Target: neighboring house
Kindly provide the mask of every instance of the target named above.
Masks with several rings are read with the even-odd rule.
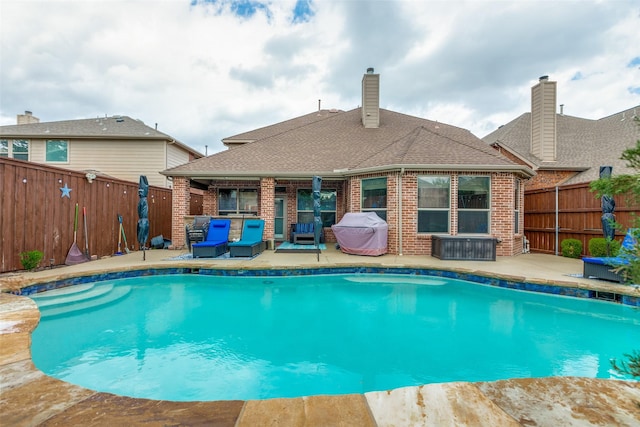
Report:
[[[625,161],[620,159],[622,152],[626,149],[634,147],[640,138],[640,123],[636,119],[640,114],[640,105],[618,113],[596,120],[584,119],[563,114],[563,104],[557,114],[557,99],[556,82],[549,81],[547,76],[543,76],[531,90],[531,112],[525,113],[486,136],[483,140],[513,160],[530,167],[536,172],[536,176],[525,185],[528,190],[589,182],[598,179],[600,166],[612,166],[614,175],[636,173],[633,169],[628,168]]]
[[[75,170],[97,175],[104,175],[135,182],[139,180],[140,175],[146,175],[151,186],[171,187],[171,181],[159,173],[164,170],[203,157],[199,152],[179,142],[172,137],[146,125],[142,122],[126,116],[100,117],[91,119],[72,120],[52,122],[41,122],[28,111],[23,115],[18,115],[18,125],[0,126],[0,157],[8,157]]]
[[[346,212],[373,211],[388,222],[388,249],[391,254],[431,254],[432,235],[454,235],[492,237],[498,241],[497,254],[511,256],[522,252],[523,236],[523,217],[520,213],[523,199],[523,183],[534,174],[530,168],[511,161],[464,129],[379,108],[379,75],[368,69],[362,80],[362,107],[347,111],[323,110],[222,140],[231,149],[161,172],[174,180],[172,241],[177,245],[184,233],[184,217],[189,214],[189,188],[194,185],[205,186],[203,198],[204,213],[215,216],[256,215],[266,220],[264,238],[268,240],[287,240],[292,222],[313,222],[312,176],[322,176],[321,212],[326,242],[335,241],[330,226],[338,222]]]

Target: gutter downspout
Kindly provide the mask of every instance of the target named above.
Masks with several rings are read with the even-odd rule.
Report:
[[[559,249],[559,189],[557,185],[555,188],[555,255],[558,256],[559,254],[558,247]]]
[[[404,168],[405,167],[401,168],[399,178],[397,183],[398,205],[398,236],[399,252],[399,256],[403,256],[403,244],[402,235],[403,235],[402,231],[403,227],[402,218],[402,178],[404,174]]]

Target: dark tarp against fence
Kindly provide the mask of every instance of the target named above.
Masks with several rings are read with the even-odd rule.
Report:
[[[583,242],[583,255],[588,255],[588,243],[591,238],[603,237],[601,199],[589,190],[589,183],[557,187],[558,244],[557,251],[561,255],[560,243],[565,239],[577,239]],[[525,199],[524,208],[525,236],[529,240],[530,250],[534,252],[556,254],[556,187],[548,188],[525,191]],[[616,216],[616,221],[623,225],[624,229],[616,231],[616,239],[621,241],[626,233],[626,229],[634,224],[635,217],[640,211],[640,206],[630,206],[628,200],[623,196],[615,196]]]
[[[90,182],[84,173],[23,161],[0,157],[0,272],[21,270],[20,253],[37,249],[45,254],[40,267],[48,267],[51,259],[54,265],[62,265],[73,242],[73,235],[75,204],[79,204],[81,213],[86,206],[90,255],[101,257],[114,254],[117,250],[119,226],[117,214],[122,215],[127,241],[131,250],[136,242],[138,183],[98,176]],[[171,189],[150,186],[148,198],[150,230],[150,237],[161,236],[171,239]],[[85,248],[85,235],[83,227],[78,227],[78,246]],[[62,197],[65,185],[69,188],[68,197]]]

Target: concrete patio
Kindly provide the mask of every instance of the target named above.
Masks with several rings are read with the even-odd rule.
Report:
[[[31,299],[18,295],[21,288],[32,284],[97,273],[148,268],[186,267],[193,268],[210,267],[232,269],[300,268],[324,266],[355,266],[410,267],[460,271],[502,277],[520,281],[582,288],[640,297],[640,288],[581,278],[582,261],[542,254],[524,254],[516,257],[500,258],[495,262],[443,261],[431,257],[386,255],[378,257],[350,256],[330,248],[321,252],[319,262],[316,253],[278,253],[266,251],[253,260],[171,260],[185,251],[152,250],[145,253],[137,252],[66,267],[0,275],[0,408],[3,425],[22,426],[45,425],[72,425],[95,426],[131,425],[310,426],[620,426],[640,426],[640,382],[564,377],[517,379],[472,383],[461,382],[437,384],[352,395],[307,397],[250,401],[176,402],[130,398],[89,390],[46,376],[33,365],[30,354],[31,334],[39,322],[39,311]]]

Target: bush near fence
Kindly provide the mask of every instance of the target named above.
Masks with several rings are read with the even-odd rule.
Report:
[[[77,245],[84,253],[85,247],[85,236],[83,222],[83,206],[87,211],[87,231],[90,255],[101,257],[112,255],[117,251],[119,227],[117,215],[122,215],[128,245],[131,250],[138,250],[136,230],[137,225],[138,183],[100,176],[89,182],[85,173],[7,158],[0,158],[0,229],[2,233],[0,241],[0,273],[21,270],[20,253],[37,250],[44,253],[40,268],[64,264],[68,252],[73,242],[75,203],[79,205]],[[147,247],[151,238],[160,235],[171,240],[171,189],[151,186],[148,195],[150,229]],[[68,197],[62,197],[62,189],[66,185],[71,190]]]

